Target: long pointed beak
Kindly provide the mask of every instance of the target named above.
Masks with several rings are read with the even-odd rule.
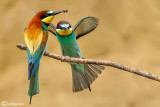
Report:
[[[52,15],[56,15],[60,13],[64,13],[69,11],[67,10],[56,10],[58,11],[53,11]]]
[[[68,27],[65,27],[62,29],[67,30],[68,30]]]

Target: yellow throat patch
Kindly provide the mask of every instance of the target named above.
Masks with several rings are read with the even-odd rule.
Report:
[[[59,35],[63,36],[67,36],[71,34],[72,33],[72,29],[66,30],[60,30],[58,29],[56,30]]]
[[[51,23],[54,17],[55,16],[50,16],[45,18],[41,21],[48,24],[50,24]]]

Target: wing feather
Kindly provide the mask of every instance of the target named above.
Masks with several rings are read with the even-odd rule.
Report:
[[[73,28],[73,30],[74,30],[76,35],[76,39],[78,39],[88,33],[92,31],[97,27],[98,23],[98,18],[90,16],[88,16],[84,18],[79,21]]]
[[[41,31],[36,31],[35,29],[33,33],[26,33],[31,31],[26,31],[25,34],[25,41],[28,48],[31,54],[34,54],[39,47],[41,43],[43,35],[43,32]],[[36,35],[38,36],[35,36]]]

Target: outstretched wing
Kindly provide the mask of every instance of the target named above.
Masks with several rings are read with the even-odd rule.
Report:
[[[97,27],[98,23],[98,18],[90,16],[88,16],[84,18],[79,21],[73,28],[74,32],[75,30],[76,35],[76,39],[78,39],[88,33],[92,31]]]
[[[49,28],[49,32],[50,32],[56,36],[56,27],[52,24],[50,24],[48,30]]]

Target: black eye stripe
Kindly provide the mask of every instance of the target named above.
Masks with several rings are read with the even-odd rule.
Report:
[[[60,26],[57,26],[57,29],[64,29]]]
[[[49,16],[53,16],[52,15],[51,13],[47,13],[43,15],[42,14],[41,19],[43,19]]]
[[[65,29],[63,27],[59,25],[58,27],[57,25],[57,29]],[[71,26],[70,23],[68,29],[72,27]]]
[[[43,15],[42,14],[41,19],[43,19],[47,16]]]
[[[48,12],[48,16],[51,16],[53,14],[49,13]]]

